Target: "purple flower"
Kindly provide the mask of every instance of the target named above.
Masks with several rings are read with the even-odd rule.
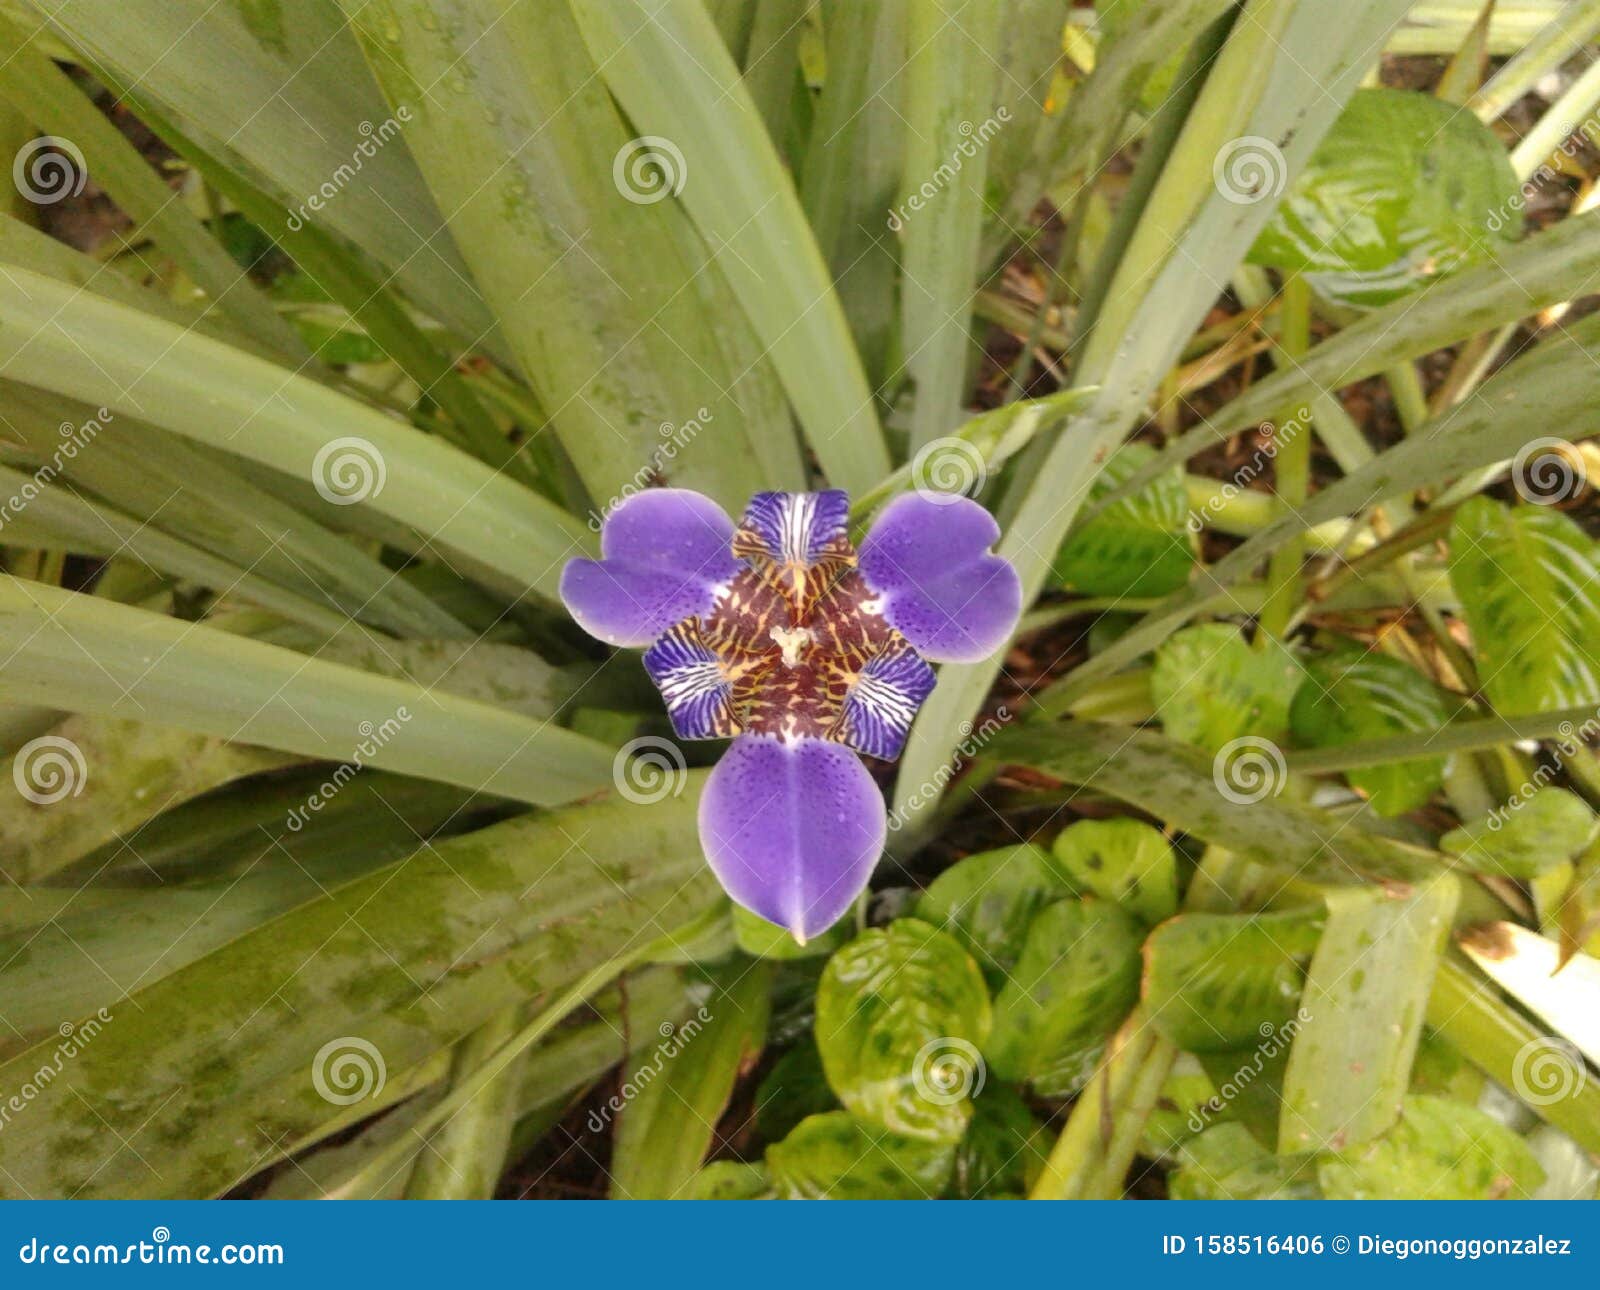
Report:
[[[702,846],[715,873],[733,900],[804,941],[841,918],[867,882],[887,836],[884,801],[872,777],[851,751],[894,759],[935,679],[927,661],[977,661],[1004,644],[1020,615],[1021,583],[1009,561],[989,551],[1000,531],[988,512],[970,500],[904,494],[887,506],[857,553],[848,538],[848,497],[841,491],[756,494],[737,527],[715,503],[692,491],[662,488],[636,494],[614,509],[601,530],[602,560],[574,559],[564,569],[560,593],[574,618],[587,632],[615,645],[646,648],[643,665],[662,692],[677,735],[685,739],[734,738],[705,787],[698,816]]]

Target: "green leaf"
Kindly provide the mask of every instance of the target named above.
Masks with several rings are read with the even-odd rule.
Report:
[[[1457,510],[1451,532],[1450,578],[1471,632],[1483,688],[1498,711],[1521,714],[1600,701],[1600,599],[1593,588],[1600,575],[1600,546],[1569,518],[1550,508],[1530,505],[1508,508],[1486,497],[1474,497]]]
[[[971,1093],[983,1075],[979,1050],[990,1034],[991,1012],[987,988],[977,966],[955,938],[916,919],[900,919],[886,927],[865,932],[831,958],[817,987],[815,1032],[828,1080],[843,1105],[860,1119],[906,1136],[937,1143],[959,1141],[971,1115]]]
[[[1058,834],[1051,849],[1054,864],[1077,890],[1090,892],[1119,905],[1149,926],[1174,915],[1178,902],[1177,860],[1165,836],[1142,821],[1120,818],[1111,820],[1078,820]]]
[[[716,1127],[741,1072],[757,1059],[765,1042],[770,1006],[771,968],[737,959],[710,974],[712,992],[696,1014],[662,1039],[650,1064],[624,1077],[637,1083],[638,1091],[621,1109],[608,1170],[613,1199],[671,1199],[685,1191],[717,1137]],[[653,1068],[655,1077],[646,1083],[639,1076]]]
[[[769,1142],[780,1140],[806,1117],[838,1109],[837,1100],[827,1082],[819,1050],[812,1037],[807,1035],[777,1059],[756,1091],[754,1114],[758,1131],[763,1139]]]
[[[1066,1097],[1079,1090],[1093,1072],[1110,1034],[1121,1024],[1138,998],[1142,926],[1121,908],[1091,896],[1053,904],[1033,919],[1015,969],[995,1001],[995,1025],[985,1052],[994,1074],[1009,1080],[1028,1081],[1041,1096]]]
[[[1515,239],[1516,221],[1491,217],[1508,210],[1519,185],[1502,144],[1475,116],[1426,93],[1384,88],[1358,90],[1331,128],[1249,252],[1253,262],[1305,274],[1321,296],[1339,303],[1362,306],[1383,305],[1442,275],[1487,256],[1490,238]]]
[[[1152,696],[1168,736],[1215,754],[1232,742],[1248,736],[1277,741],[1288,729],[1290,704],[1304,672],[1292,653],[1274,638],[1263,638],[1253,649],[1232,625],[1217,623],[1197,626],[1175,633],[1157,650],[1150,682]]]
[[[1196,560],[1189,528],[1190,506],[1182,469],[1173,465],[1138,492],[1118,500],[1073,530],[1056,555],[1052,572],[1065,588],[1087,596],[1163,596],[1185,585]],[[1090,504],[1100,500],[1155,457],[1155,449],[1144,443],[1127,443],[1109,458],[1090,490]]]
[[[1528,880],[1582,853],[1596,834],[1596,814],[1577,795],[1560,788],[1547,786],[1526,796],[1519,796],[1487,817],[1451,831],[1439,840],[1442,851],[1461,858],[1464,867],[1474,872],[1496,873]]]
[[[951,1191],[955,1197],[975,1199],[1025,1195],[1039,1175],[1047,1156],[1048,1140],[1045,1131],[1021,1097],[1008,1086],[998,1084],[987,1087],[974,1103],[974,1117],[957,1149]]]
[[[719,1200],[737,1200],[758,1199],[771,1193],[766,1167],[760,1164],[748,1164],[735,1161],[718,1161],[703,1167],[693,1177],[683,1193],[686,1199]]]
[[[1449,874],[1415,886],[1328,890],[1328,920],[1311,963],[1301,1001],[1305,1019],[1294,1040],[1285,1077],[1278,1146],[1281,1153],[1359,1144],[1387,1130],[1399,1115],[1442,947],[1459,899],[1459,882]]]
[[[819,935],[811,938],[803,945],[797,943],[790,929],[780,927],[739,906],[733,907],[733,926],[737,946],[748,955],[779,961],[787,961],[825,956],[832,953],[847,942],[854,928],[853,920],[847,916]]]
[[[1200,1054],[1285,1044],[1293,1037],[1306,968],[1323,929],[1320,911],[1289,911],[1278,913],[1230,914],[1186,913],[1157,927],[1146,942],[1142,995],[1152,1021],[1177,1047]]]
[[[1179,1154],[1183,1165],[1168,1178],[1168,1194],[1174,1200],[1274,1200],[1319,1198],[1315,1160],[1310,1154],[1274,1155],[1265,1150],[1241,1124],[1217,1124],[1184,1144]]]
[[[800,1123],[783,1141],[768,1148],[766,1162],[775,1192],[782,1199],[903,1199],[924,1200],[939,1197],[948,1185],[954,1162],[955,1146],[899,1136],[862,1124],[843,1111],[811,1116]]]
[[[938,875],[918,900],[915,916],[954,935],[980,964],[991,983],[997,985],[1009,977],[1021,952],[1028,926],[1041,908],[1073,892],[1051,865],[1047,853],[1032,844],[1024,844],[967,856]]]
[[[1374,653],[1314,660],[1306,669],[1306,677],[1295,694],[1289,721],[1296,743],[1312,747],[1336,746],[1407,732],[1433,732],[1448,723],[1451,713],[1443,695],[1426,677],[1400,660]],[[1443,782],[1444,758],[1435,756],[1348,771],[1350,784],[1369,798],[1375,812],[1384,816],[1400,815],[1424,805]]]
[[[1323,1193],[1330,1199],[1410,1199],[1447,1200],[1529,1199],[1542,1183],[1545,1175],[1530,1147],[1521,1137],[1482,1111],[1453,1100],[1426,1095],[1406,1096],[1399,1121],[1380,1138],[1336,1151],[1320,1159],[1317,1171]]]

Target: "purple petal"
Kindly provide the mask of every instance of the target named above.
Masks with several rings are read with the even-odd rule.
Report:
[[[988,551],[1001,534],[998,525],[983,507],[968,499],[942,497],[936,502],[908,492],[886,507],[861,546],[858,571],[881,600],[881,613],[922,655],[936,662],[975,662],[988,656],[1005,643],[1015,626],[1021,611],[1021,581],[1009,560]]]
[[[762,556],[783,567],[808,568],[828,559],[849,557],[848,526],[849,506],[847,493],[839,489],[812,493],[760,492],[753,496],[739,524],[735,541],[735,551],[742,556]]]
[[[692,490],[651,488],[626,499],[607,516],[601,534],[602,560],[574,559],[564,568],[560,589],[562,599],[577,623],[593,636],[615,645],[635,647],[649,644],[678,621],[710,611],[720,591],[740,568],[731,550],[733,524],[717,504]]]
[[[917,711],[935,685],[935,676],[930,666],[903,642],[891,646],[864,666],[844,701],[840,732],[845,741],[862,753],[885,759],[898,757]]]
[[[686,739],[705,739],[731,736],[738,730],[732,703],[732,688],[716,655],[702,641],[697,620],[691,619],[672,628],[643,654],[644,667],[662,693],[677,736]]]
[[[733,900],[768,921],[787,928],[802,942],[826,929],[845,914],[870,877],[886,838],[886,810],[877,785],[855,755],[842,745],[808,737],[789,743],[771,736],[747,734],[739,736],[713,770],[698,806],[701,842],[714,872]]]

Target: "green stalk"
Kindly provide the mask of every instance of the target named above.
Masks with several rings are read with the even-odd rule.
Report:
[[[1268,575],[1269,595],[1259,620],[1263,633],[1282,638],[1301,593],[1301,570],[1305,548],[1304,535],[1296,535],[1277,549],[1270,560]],[[1280,415],[1279,423],[1296,427],[1293,433],[1284,436],[1275,458],[1275,484],[1281,507],[1292,514],[1305,502],[1309,493],[1311,453],[1311,427],[1299,424],[1292,407]],[[1300,274],[1292,274],[1283,282],[1279,351],[1291,365],[1309,351],[1311,294],[1309,286]]]

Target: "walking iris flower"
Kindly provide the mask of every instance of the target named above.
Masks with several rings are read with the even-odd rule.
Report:
[[[1020,613],[1021,586],[1012,564],[990,551],[1000,529],[983,507],[963,497],[906,493],[887,506],[857,552],[848,536],[848,498],[843,491],[756,494],[737,527],[713,501],[693,491],[664,488],[635,493],[610,513],[601,532],[602,560],[574,559],[564,569],[560,594],[576,621],[589,633],[616,646],[646,647],[643,664],[665,699],[676,733],[683,739],[734,738],[704,788],[698,815],[702,845],[713,870],[734,901],[804,940],[836,922],[866,885],[886,838],[886,810],[876,782],[851,750],[887,760],[898,756],[916,712],[935,684],[929,662],[980,661],[1006,642]]]

